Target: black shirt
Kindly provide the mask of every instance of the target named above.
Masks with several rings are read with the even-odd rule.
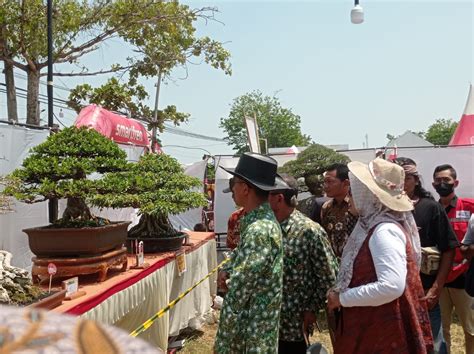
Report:
[[[429,198],[420,198],[418,202],[415,204],[413,213],[415,221],[418,227],[420,239],[421,247],[429,247],[436,246],[442,253],[450,249],[453,249],[459,246],[457,238],[452,228],[444,208],[436,200]],[[436,275],[428,275],[420,273],[421,280],[424,289],[430,289],[436,279]]]

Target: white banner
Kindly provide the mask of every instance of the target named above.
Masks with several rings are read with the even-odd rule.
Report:
[[[247,131],[248,140],[250,149],[251,152],[260,153],[260,146],[259,142],[258,125],[256,119],[257,118],[248,117],[244,118],[245,122]]]

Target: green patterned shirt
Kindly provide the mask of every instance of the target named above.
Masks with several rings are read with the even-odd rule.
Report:
[[[334,285],[338,268],[338,263],[329,243],[327,235],[322,227],[295,209],[288,219],[281,223],[283,234],[284,256],[283,299],[280,318],[280,340],[289,341],[300,341],[304,340],[302,328],[303,311],[311,311],[315,313],[324,308],[327,290]]]
[[[241,241],[231,255],[231,259],[225,269],[230,275],[229,289],[222,308],[216,340],[215,349],[217,353],[276,353],[278,344],[278,335],[279,321],[282,293],[283,259],[282,236],[280,227],[268,203],[264,203],[244,216],[241,220]]]

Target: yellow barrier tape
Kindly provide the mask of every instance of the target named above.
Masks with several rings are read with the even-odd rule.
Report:
[[[164,314],[172,308],[183,298],[195,288],[207,279],[220,268],[230,260],[226,259],[223,261],[203,278],[191,287],[182,293],[174,300],[170,302],[167,306],[156,313],[146,321],[140,326],[132,332],[129,335],[135,337],[147,330],[152,324]]]

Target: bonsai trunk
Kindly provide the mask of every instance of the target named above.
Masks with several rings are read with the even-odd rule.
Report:
[[[140,218],[139,223],[130,229],[128,233],[129,238],[156,237],[169,237],[174,236],[180,234],[172,226],[169,220],[166,215],[161,214],[157,216],[155,215],[151,215],[143,214]]]
[[[82,198],[67,198],[67,206],[63,214],[63,222],[67,222],[75,220],[82,220],[87,221],[92,219],[92,215],[89,208],[85,202]]]

